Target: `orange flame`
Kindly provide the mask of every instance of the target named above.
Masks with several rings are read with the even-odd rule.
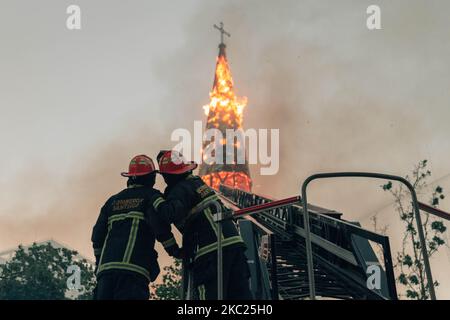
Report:
[[[227,61],[224,55],[219,55],[216,66],[214,87],[210,93],[210,104],[203,106],[205,113],[208,117],[207,127],[219,128],[224,134],[226,129],[238,129],[242,128],[243,114],[244,109],[247,103],[247,97],[238,98],[233,91],[233,82],[230,69]],[[221,184],[247,191],[251,191],[251,178],[244,172],[235,172],[221,171],[208,174],[202,177],[206,184],[217,190]],[[225,146],[226,142],[225,138],[220,143]],[[241,146],[235,144],[236,149]]]
[[[213,188],[218,190],[220,185],[221,184],[225,185],[229,187],[240,189],[246,191],[251,191],[251,179],[245,173],[239,172],[218,172],[203,176],[202,178],[204,182]]]
[[[238,98],[233,91],[233,81],[226,57],[220,55],[217,59],[214,87],[210,93],[210,103],[203,107],[206,115],[209,116],[208,123],[212,123],[217,129],[221,124],[228,128],[242,128],[243,111],[247,103],[247,97]]]

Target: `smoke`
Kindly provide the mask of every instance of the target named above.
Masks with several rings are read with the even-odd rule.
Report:
[[[436,157],[439,151],[429,149],[429,142],[439,140],[446,143],[448,132],[441,120],[429,115],[432,110],[424,104],[427,99],[435,100],[437,90],[446,86],[434,79],[436,63],[445,68],[445,55],[431,59],[429,52],[423,48],[412,50],[427,34],[448,23],[436,8],[429,8],[420,3],[402,2],[384,5],[383,30],[377,33],[368,31],[365,25],[365,10],[370,3],[345,1],[337,3],[310,1],[284,1],[280,3],[241,2],[231,1],[221,5],[204,2],[198,12],[184,28],[185,43],[175,55],[167,57],[154,72],[170,86],[181,89],[167,97],[168,105],[182,113],[177,124],[184,126],[193,119],[202,119],[201,106],[207,102],[207,92],[212,84],[214,62],[212,58],[217,54],[217,48],[206,43],[218,44],[219,36],[212,27],[213,22],[223,21],[227,30],[231,32],[231,38],[226,38],[228,57],[238,96],[247,96],[249,102],[244,112],[244,128],[280,129],[280,172],[274,176],[258,176],[259,166],[252,168],[255,191],[280,197],[298,193],[302,180],[312,173],[327,171],[375,171],[404,175],[420,159]],[[368,183],[343,181],[332,184],[313,189],[312,198],[317,202],[339,207],[355,219],[369,208],[380,205],[387,200],[376,192],[381,182]],[[428,39],[429,44],[448,52],[448,45]],[[430,131],[429,123],[431,117],[443,129]],[[442,105],[433,107],[448,115],[449,111]],[[449,95],[440,89],[442,103]],[[437,174],[445,173],[445,167],[437,167]],[[353,198],[366,200],[358,204],[354,204]],[[420,26],[414,21],[425,21]]]
[[[226,39],[228,56],[237,95],[249,97],[244,114],[244,128],[280,129],[280,171],[275,176],[258,176],[259,166],[251,167],[255,192],[277,198],[299,194],[302,181],[313,173],[335,171],[366,171],[402,175],[409,174],[416,162],[429,158],[435,178],[447,174],[449,169],[440,160],[448,145],[449,130],[445,120],[450,114],[447,104],[450,97],[448,91],[449,76],[445,53],[449,52],[449,45],[429,36],[448,28],[448,22],[439,6],[449,6],[444,1],[432,8],[417,2],[382,3],[383,30],[377,33],[368,31],[365,26],[365,10],[370,2],[322,2],[288,1],[269,3],[248,1],[244,2],[229,2],[221,7],[204,2],[199,13],[185,29],[186,41],[175,61],[177,70],[188,61],[189,69],[186,73],[166,72],[174,62],[172,56],[159,66],[160,76],[170,84],[180,88],[187,87],[186,94],[191,97],[187,103],[183,95],[169,96],[172,105],[184,105],[186,118],[199,112],[198,87],[208,88],[212,83],[213,68],[212,51],[203,44],[217,42],[204,27],[222,20],[232,35],[230,39]],[[368,218],[393,200],[380,189],[384,181],[357,179],[341,179],[332,181],[312,183],[308,197],[312,203],[343,212],[346,220],[360,220],[365,227],[372,228]],[[390,207],[379,214],[382,224],[391,226],[390,233],[393,250],[398,250],[399,239],[397,230],[402,230],[394,210]],[[435,264],[438,277],[446,263],[442,257],[438,257]],[[445,285],[442,294],[449,290]],[[189,84],[195,84],[194,91]]]
[[[99,146],[87,152],[71,163],[72,167],[65,176],[55,177],[50,168],[46,167],[37,168],[33,167],[16,177],[14,181],[2,186],[3,190],[9,190],[11,197],[8,202],[10,206],[2,210],[0,241],[4,247],[52,238],[65,242],[78,249],[87,256],[92,257],[90,246],[90,233],[103,203],[112,195],[125,187],[126,182],[119,173],[127,170],[128,163],[132,155],[144,153],[154,156],[164,144],[159,144],[166,138],[159,136],[156,140],[157,144],[151,141],[151,137],[157,138],[157,131],[150,135],[146,134],[149,129],[140,129],[133,134],[104,146]],[[158,187],[162,186],[159,180]]]

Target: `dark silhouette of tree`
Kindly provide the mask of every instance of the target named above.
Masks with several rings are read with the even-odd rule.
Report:
[[[4,265],[0,265],[0,299],[9,300],[54,300],[67,299],[66,294],[68,291],[68,280],[71,275],[68,271],[69,266],[75,266],[79,268],[81,289],[76,299],[91,299],[93,290],[95,286],[95,277],[93,267],[85,260],[77,260],[77,251],[72,251],[65,248],[55,248],[50,243],[40,244],[33,243],[33,245],[25,249],[21,244],[15,253],[14,257]]]
[[[181,298],[182,282],[181,284],[182,275],[181,260],[175,259],[173,264],[169,266],[163,267],[163,280],[162,284],[151,284],[151,299],[156,300],[178,300]]]
[[[399,273],[397,281],[406,288],[406,297],[410,299],[425,300],[429,298],[429,289],[424,268],[422,252],[422,247],[418,238],[416,224],[413,209],[411,203],[404,200],[409,198],[409,192],[403,184],[393,189],[393,183],[390,181],[382,186],[383,190],[390,192],[394,196],[396,210],[405,227],[401,251],[397,253],[395,268]],[[429,257],[432,257],[445,242],[442,238],[442,234],[447,230],[442,220],[435,219],[425,212],[421,212],[423,218],[422,222],[427,250]],[[427,186],[427,178],[431,176],[431,171],[427,169],[428,160],[422,160],[414,169],[412,175],[405,177],[413,186],[417,192]],[[439,207],[440,201],[445,198],[442,187],[438,186],[432,191],[429,201],[429,204],[434,207]],[[435,286],[439,285],[438,281],[434,281]]]

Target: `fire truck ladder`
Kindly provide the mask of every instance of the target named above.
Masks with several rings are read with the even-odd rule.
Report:
[[[251,275],[251,288],[256,299],[286,299],[291,300],[307,298],[310,294],[310,282],[308,276],[306,241],[306,232],[304,225],[303,209],[299,204],[300,196],[284,200],[280,203],[266,197],[221,185],[219,191],[222,201],[236,213],[246,214],[244,208],[252,207],[253,212],[252,216],[244,216],[238,220],[240,231],[248,248],[247,253]],[[362,228],[358,224],[343,220],[340,213],[311,205],[308,205],[310,224],[310,238],[312,247],[315,295],[325,298],[348,299],[397,299],[395,281],[388,237]],[[370,286],[369,279],[374,269],[378,270],[380,286]],[[383,253],[383,264],[379,261],[370,243],[375,243]],[[261,206],[255,214],[254,206]],[[271,208],[265,209],[272,204],[276,205]]]

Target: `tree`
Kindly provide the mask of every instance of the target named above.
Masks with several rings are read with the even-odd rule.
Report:
[[[156,300],[180,300],[182,287],[182,275],[181,260],[175,259],[173,265],[167,266],[163,268],[163,280],[162,284],[151,284],[151,299]]]
[[[403,184],[393,189],[392,181],[390,181],[382,186],[383,190],[391,193],[394,198],[395,207],[401,220],[404,224],[405,228],[402,244],[401,251],[397,253],[395,267],[399,273],[397,281],[406,288],[406,297],[410,299],[425,300],[429,298],[430,289],[426,280],[422,252],[422,247],[417,234],[416,224],[413,209],[410,202],[405,203],[404,199],[407,198],[409,192]],[[441,235],[447,230],[442,220],[432,219],[428,213],[422,213],[423,217],[422,225],[424,232],[427,253],[430,258],[438,251],[439,247],[446,244]],[[427,185],[427,180],[431,175],[431,171],[427,169],[428,160],[422,160],[414,169],[411,176],[404,177],[413,185],[416,192],[424,189]],[[442,187],[438,186],[430,194],[429,204],[434,207],[439,207],[440,201],[445,198]],[[433,285],[438,286],[439,284],[436,280]]]
[[[386,236],[388,231],[389,227],[390,226],[386,225],[380,227],[379,224],[378,217],[378,213],[376,214],[370,218],[373,228],[374,232]],[[382,245],[374,242],[373,244],[374,248],[374,252],[378,260],[379,261],[383,261],[384,257],[384,250]]]
[[[95,286],[95,279],[93,267],[85,260],[77,260],[77,251],[72,251],[65,248],[55,248],[49,243],[38,245],[35,243],[26,249],[20,245],[13,258],[5,264],[0,266],[0,299],[15,300],[54,300],[67,299],[66,294],[68,291],[68,279],[71,275],[68,271],[69,266],[77,266],[80,271],[80,279],[81,289],[84,288],[84,292],[77,296],[78,299],[88,299],[92,297],[92,293]]]

